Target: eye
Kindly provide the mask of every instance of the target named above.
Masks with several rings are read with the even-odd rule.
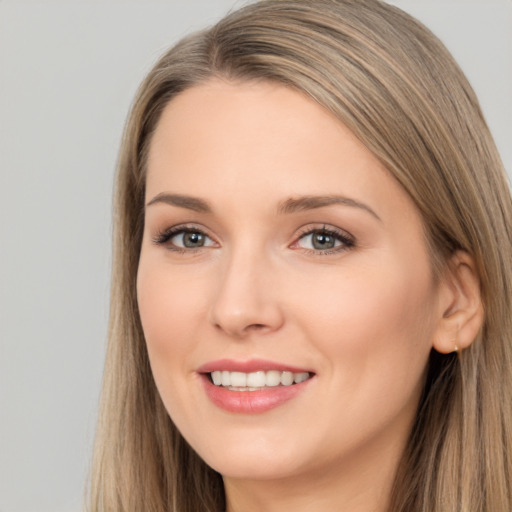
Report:
[[[342,251],[354,246],[354,239],[344,232],[329,228],[323,227],[324,228],[310,229],[302,234],[293,246],[323,254],[327,254]]]
[[[188,248],[196,248],[205,246],[207,244],[208,238],[207,236],[200,232],[182,232],[171,237],[170,241],[175,245],[179,247]]]
[[[216,246],[216,244],[208,235],[198,228],[188,227],[172,227],[156,235],[153,240],[155,244],[168,246],[172,250],[182,251],[198,249],[205,247]]]

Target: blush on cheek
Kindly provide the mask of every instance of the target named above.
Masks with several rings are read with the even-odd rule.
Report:
[[[200,338],[192,334],[198,323],[197,316],[203,314],[203,306],[195,288],[187,285],[178,279],[172,279],[164,269],[160,269],[156,266],[146,265],[139,272],[137,287],[140,316],[148,350],[153,367],[165,360],[170,365],[172,360],[179,360],[191,352]]]
[[[431,334],[425,325],[425,311],[429,311],[432,292],[428,269],[416,279],[406,279],[411,274],[384,262],[388,272],[383,273],[381,268],[366,269],[366,274],[358,273],[352,275],[348,272],[337,279],[331,279],[329,286],[310,287],[310,292],[304,300],[294,303],[294,310],[303,312],[296,316],[302,319],[303,328],[311,333],[321,332],[325,345],[330,340],[328,352],[335,351],[347,358],[364,359],[371,352],[389,350],[392,355],[398,352],[402,346],[407,354],[421,341],[425,341]],[[423,269],[419,268],[416,272],[420,274]],[[305,294],[294,294],[296,298]]]

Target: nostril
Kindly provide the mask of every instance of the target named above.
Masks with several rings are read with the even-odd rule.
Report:
[[[230,330],[224,327],[220,324],[216,322],[215,327],[217,329],[226,332],[234,336],[242,338],[251,332],[256,333],[263,333],[270,327],[264,324],[258,323],[250,324],[244,327],[240,330]]]

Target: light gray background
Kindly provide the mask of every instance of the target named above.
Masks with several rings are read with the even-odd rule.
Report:
[[[83,488],[89,461],[102,370],[108,312],[111,187],[118,144],[125,116],[138,83],[161,52],[185,33],[213,22],[235,4],[234,0],[114,1],[50,1],[0,0],[0,453],[0,512],[78,512],[81,508]],[[443,39],[468,75],[479,96],[509,173],[512,168],[512,0],[397,0],[392,2],[420,18]]]

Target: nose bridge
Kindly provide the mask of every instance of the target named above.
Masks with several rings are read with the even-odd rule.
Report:
[[[274,268],[269,254],[261,250],[257,250],[251,242],[233,248],[226,256],[218,276],[216,294],[213,301],[211,315],[215,327],[233,336],[242,337],[253,331],[270,332],[280,327],[283,320],[282,313],[275,289],[270,285],[273,280]]]

